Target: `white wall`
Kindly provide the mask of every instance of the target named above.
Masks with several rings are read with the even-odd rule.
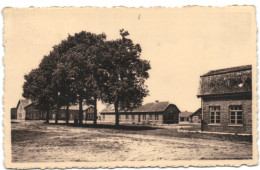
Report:
[[[120,114],[119,119],[119,121],[123,123],[138,124],[148,124],[146,123],[155,124],[162,124],[163,122],[163,115],[161,114],[158,115],[158,120],[155,120],[155,114],[152,114],[152,117],[149,116],[149,114],[145,114],[146,116],[145,120],[143,117],[144,114],[141,114],[140,117],[140,123],[138,120],[138,116],[137,114],[133,115],[134,114],[128,114],[128,118],[127,120],[126,114]],[[102,114],[101,112],[101,122],[104,122],[115,123],[115,115],[113,114]],[[131,117],[134,116],[134,119]]]

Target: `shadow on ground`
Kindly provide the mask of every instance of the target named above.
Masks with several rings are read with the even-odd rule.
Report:
[[[146,130],[152,130],[161,129],[163,128],[154,127],[146,125],[119,125],[117,128],[116,126],[111,124],[112,125],[106,124],[98,124],[95,126],[92,124],[82,124],[82,125],[70,123],[71,124],[61,123],[56,124],[54,123],[49,123],[49,125],[60,125],[76,127],[94,128],[101,128],[112,129],[125,130],[138,131],[143,130],[141,131]]]
[[[156,127],[151,126],[147,125],[120,125],[116,128],[115,125],[102,124],[98,124],[95,126],[92,124],[85,124],[81,125],[70,123],[71,124],[61,123],[57,124],[53,123],[49,123],[49,125],[54,125],[54,126],[58,125],[74,127],[91,128],[112,130],[113,132],[135,134],[147,135],[158,136],[165,136],[169,137],[186,138],[200,139],[219,140],[224,141],[243,142],[247,142],[252,143],[252,135],[245,136],[239,135],[226,134],[222,134],[196,133],[197,132],[192,133],[188,133],[178,132],[178,129],[171,129]]]

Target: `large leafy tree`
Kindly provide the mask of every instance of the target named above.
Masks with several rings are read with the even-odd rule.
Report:
[[[105,61],[104,59],[104,55],[106,55],[105,46],[105,38],[106,38],[105,34],[95,35],[95,43],[88,47],[86,51],[87,60],[86,66],[87,64],[89,74],[86,76],[87,80],[87,86],[89,93],[91,97],[86,101],[90,104],[94,106],[94,118],[93,125],[96,126],[97,122],[97,100],[102,100],[102,87],[103,85],[106,81],[107,80],[103,74],[106,72],[105,67],[103,67]]]
[[[139,44],[134,44],[132,40],[126,37],[130,34],[122,29],[120,31],[121,39],[106,42],[106,46],[104,50],[104,58],[102,63],[103,71],[103,80],[104,82],[102,86],[102,100],[107,103],[114,105],[115,111],[115,125],[119,126],[119,110],[132,110],[137,107],[141,105],[144,97],[148,95],[147,87],[145,84],[145,80],[150,77],[148,72],[151,68],[149,62],[140,58],[141,54],[141,48]]]
[[[56,106],[56,111],[55,122],[57,125],[59,118],[59,112],[61,107],[63,106],[67,106],[66,111],[66,123],[69,123],[69,105],[76,102],[75,92],[74,94],[73,91],[71,87],[71,82],[67,77],[67,71],[68,71],[65,66],[62,57],[63,54],[67,53],[68,50],[74,47],[76,43],[73,36],[69,35],[66,40],[62,40],[60,44],[53,46],[53,48],[51,52],[50,53],[49,58],[46,59],[46,63],[47,67],[50,67],[49,72],[51,76],[51,85],[53,90],[52,92],[55,100]],[[42,63],[40,64],[43,64],[43,60]]]
[[[73,84],[74,80],[70,75],[70,71],[68,67],[66,67],[66,63],[64,63],[60,62],[59,64],[58,62],[57,69],[53,72],[52,77],[53,75],[53,81],[55,81],[55,83],[59,90],[59,102],[61,106],[66,106],[66,122],[68,125],[69,121],[69,107],[74,104],[77,103],[77,94],[75,93],[75,89],[73,89]]]
[[[82,107],[83,101],[84,99],[88,105],[94,105],[95,115],[97,115],[97,100],[99,96],[99,91],[97,77],[95,74],[97,70],[95,69],[98,68],[92,65],[98,65],[97,60],[101,55],[97,55],[100,50],[100,46],[105,43],[103,43],[106,37],[105,34],[95,34],[83,31],[75,34],[67,40],[75,43],[74,46],[69,46],[71,47],[67,52],[62,55],[61,60],[67,70],[66,72],[66,76],[68,80],[73,80],[69,83],[70,85],[70,89],[72,89],[72,93],[77,95],[77,100],[79,104],[79,124],[82,124],[83,120],[83,111]],[[95,116],[94,125],[96,122],[97,116]]]
[[[61,65],[61,54],[64,53],[73,46],[74,43],[67,40],[63,40],[60,44],[53,47],[52,51],[50,51],[49,55],[43,57],[37,69],[32,70],[29,74],[25,76],[25,82],[23,87],[24,91],[23,96],[30,99],[35,102],[37,107],[47,109],[49,115],[49,109],[56,109],[56,116],[55,123],[58,123],[59,114],[59,110],[61,106],[67,104],[69,99],[75,99],[73,98],[66,98],[65,96],[71,94],[67,92],[65,94],[63,90],[67,90],[69,84],[64,83],[61,76],[63,72]],[[49,116],[46,117],[46,122],[50,122],[48,121]],[[67,39],[71,39],[70,35]]]
[[[29,99],[35,103],[36,108],[37,108],[42,111],[46,112],[46,123],[49,123],[49,110],[53,108],[54,104],[52,93],[52,88],[51,88],[49,83],[48,82],[48,78],[46,72],[46,70],[39,68],[35,69],[33,69],[30,73],[24,76],[25,80],[25,82],[23,86],[23,97],[26,97],[24,98]]]
[[[44,57],[41,62],[38,69],[44,73],[44,82],[39,83],[41,81],[37,79],[34,69],[29,75],[25,77],[26,81],[25,84],[25,91],[24,96],[31,99],[39,101],[39,103],[45,103],[44,98],[39,98],[41,93],[44,94],[43,91],[47,91],[46,96],[52,100],[52,105],[55,103],[56,114],[55,123],[58,123],[59,115],[59,111],[62,106],[67,106],[66,117],[67,124],[69,117],[69,106],[76,103],[79,103],[79,123],[82,124],[83,120],[83,110],[82,105],[84,99],[89,104],[93,104],[95,108],[95,115],[97,115],[96,102],[100,93],[99,92],[96,70],[94,70],[98,67],[92,66],[99,63],[92,63],[99,61],[96,59],[100,59],[100,55],[96,55],[100,50],[99,46],[103,43],[106,37],[105,34],[94,34],[84,31],[83,31],[72,36],[70,34],[66,40],[62,40],[58,45],[55,45],[49,55]],[[41,84],[37,88],[39,94],[32,96],[28,91],[32,83],[29,79],[31,79],[31,75],[36,77],[34,81]],[[95,116],[95,123],[97,116]]]
[[[105,42],[106,37],[105,34],[94,34],[84,31],[77,33],[73,36],[69,35],[67,39],[62,41],[59,45],[54,46],[49,55],[44,57],[40,64],[38,69],[33,70],[29,75],[25,76],[26,81],[24,85],[24,97],[28,98],[40,104],[38,106],[48,110],[54,107],[55,102],[56,114],[55,123],[58,123],[60,106],[67,106],[67,124],[69,115],[68,111],[71,104],[79,103],[79,123],[82,124],[83,120],[83,112],[82,105],[84,100],[89,104],[94,105],[94,125],[96,125],[97,115],[97,99],[110,104],[114,104],[116,115],[116,125],[119,126],[119,118],[118,109],[125,110],[131,110],[141,105],[143,98],[148,95],[148,90],[144,83],[149,76],[148,72],[151,66],[148,61],[140,59],[141,52],[141,48],[139,44],[134,44],[131,39],[127,39],[128,31],[120,30],[121,39]]]

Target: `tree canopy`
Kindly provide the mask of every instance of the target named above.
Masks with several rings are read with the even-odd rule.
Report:
[[[118,108],[122,110],[131,110],[141,105],[144,97],[148,95],[147,87],[144,82],[149,77],[150,63],[140,58],[142,50],[140,44],[134,44],[132,40],[128,38],[129,33],[122,29],[120,31],[121,39],[106,41],[106,34],[95,34],[83,31],[72,36],[70,35],[59,44],[54,46],[48,55],[44,57],[38,67],[25,76],[25,82],[23,88],[23,96],[26,98],[38,103],[39,107],[44,110],[56,108],[56,121],[58,121],[59,109],[62,106],[67,106],[67,109],[70,105],[79,104],[79,121],[82,125],[83,114],[82,105],[83,100],[89,105],[94,105],[94,125],[96,124],[97,114],[97,100],[110,104],[114,104],[116,115],[116,125],[119,125]]]
[[[121,39],[114,40],[106,42],[106,54],[104,55],[105,59],[103,66],[104,66],[106,81],[103,85],[102,90],[103,94],[102,99],[105,103],[114,104],[116,116],[116,126],[120,125],[119,124],[119,118],[118,107],[122,110],[132,110],[136,108],[142,104],[143,98],[147,96],[148,94],[147,86],[144,84],[146,79],[150,77],[148,72],[151,68],[149,62],[140,58],[141,54],[141,46],[138,44],[134,44],[132,40],[126,37],[130,34],[122,29],[120,31]]]

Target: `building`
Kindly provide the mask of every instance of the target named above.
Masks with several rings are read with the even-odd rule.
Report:
[[[168,102],[162,102],[156,101],[152,103],[148,103],[132,111],[120,111],[119,109],[119,121],[123,123],[142,124],[178,124],[179,122],[179,115],[180,111],[177,106]],[[113,106],[109,106],[101,111],[101,121],[106,122],[115,122],[115,114]]]
[[[20,99],[18,102],[16,109],[17,111],[17,119],[20,120],[25,120],[26,114],[24,107],[31,103],[29,100],[24,99]]]
[[[39,110],[36,107],[34,102],[31,103],[24,107],[25,111],[25,119],[28,120],[45,120],[46,118],[47,113]],[[78,118],[79,109],[79,105],[74,105],[69,107],[69,118],[70,120],[74,120],[74,118]],[[59,120],[66,120],[66,106],[62,106],[60,109],[59,114]],[[49,118],[55,120],[56,112],[56,110],[50,110],[49,113]],[[87,108],[84,104],[83,107],[83,119],[85,119],[86,114],[84,110]]]
[[[87,121],[92,120],[93,122],[94,118],[94,108],[95,107],[92,106],[88,107],[85,111],[85,120],[89,120]]]
[[[179,123],[191,123],[191,121],[190,116],[194,113],[190,112],[184,111],[186,112],[181,112],[179,115]]]
[[[200,123],[202,118],[202,115],[201,108],[200,108],[194,112],[190,112],[184,111],[186,112],[181,112],[179,116],[180,118],[179,122],[182,123]]]
[[[243,133],[252,134],[252,66],[250,65],[243,66],[216,70],[208,72],[200,77],[200,84],[198,96],[201,100],[202,113],[203,125],[203,130],[207,131],[222,132]]]
[[[78,119],[79,109],[79,104],[75,105],[69,106],[69,119],[71,120]],[[66,108],[67,108],[66,106],[62,106],[60,109],[59,114],[59,120],[66,120]],[[86,116],[86,112],[85,110],[89,107],[85,104],[82,105],[83,115],[83,120],[85,120]],[[54,119],[55,121],[56,112],[54,109],[52,112],[52,119]]]
[[[190,122],[193,123],[201,123],[202,117],[202,110],[200,107],[199,109],[195,111],[195,112],[190,115]]]
[[[12,119],[29,120],[35,120],[46,119],[46,112],[41,111],[37,109],[35,103],[28,100],[22,99],[21,98],[18,102],[17,107],[11,109],[11,117]],[[87,106],[84,102],[82,106],[83,110],[83,120],[85,120],[88,113],[90,115],[89,118],[93,117],[92,119],[93,121],[94,115],[94,110],[92,106],[90,107]],[[69,118],[70,120],[74,120],[74,118],[78,119],[79,107],[78,103],[77,105],[73,105],[69,107],[69,113],[70,117]],[[60,109],[59,116],[59,120],[66,120],[66,106],[62,106]],[[49,113],[50,119],[54,119],[55,121],[56,111],[54,110],[50,110]]]
[[[11,108],[11,119],[17,119],[17,112],[16,108]]]
[[[33,102],[24,107],[26,115],[25,113],[25,119],[28,120],[38,120],[43,119],[43,112],[42,112],[37,109],[36,110],[35,103]]]

